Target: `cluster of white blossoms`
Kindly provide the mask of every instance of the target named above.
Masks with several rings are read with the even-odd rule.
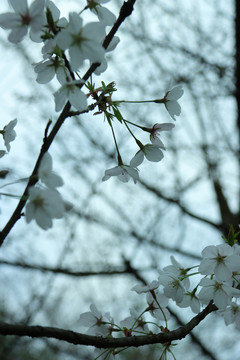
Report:
[[[171,265],[165,267],[159,271],[159,276],[158,280],[154,280],[148,285],[136,285],[131,289],[138,294],[146,293],[146,306],[144,310],[139,313],[134,309],[130,309],[130,316],[116,324],[109,313],[103,314],[93,305],[89,306],[91,311],[80,315],[80,325],[87,327],[87,333],[93,335],[113,337],[114,334],[120,333],[126,336],[149,334],[157,333],[160,331],[169,331],[168,326],[168,321],[171,317],[167,307],[170,298],[180,307],[185,308],[190,307],[193,313],[198,314],[203,306],[212,301],[218,309],[218,313],[224,316],[224,320],[226,325],[233,323],[240,329],[240,304],[237,302],[240,297],[240,247],[237,243],[232,246],[226,244],[216,245],[207,246],[202,252],[203,259],[199,265],[188,268],[182,267],[175,258],[171,255]],[[196,274],[204,276],[193,289],[191,285],[190,278]],[[153,317],[148,320],[143,316],[149,314]],[[194,269],[199,268],[197,273]]]
[[[161,132],[173,130],[174,124],[170,123],[156,123],[151,129],[130,122],[124,119],[119,109],[121,101],[114,101],[111,96],[115,90],[113,82],[106,86],[102,80],[102,87],[96,88],[92,81],[88,82],[82,79],[81,71],[86,60],[90,65],[94,64],[94,74],[99,75],[107,69],[106,53],[115,49],[119,41],[118,37],[114,36],[107,47],[102,46],[107,33],[106,28],[115,24],[116,16],[104,6],[110,0],[86,0],[85,7],[79,12],[71,12],[68,19],[61,17],[60,11],[52,0],[34,0],[29,5],[28,0],[8,0],[13,11],[0,15],[0,27],[10,31],[8,38],[10,42],[17,44],[23,40],[28,34],[31,40],[42,44],[42,59],[33,65],[36,73],[36,81],[40,84],[45,84],[51,81],[56,77],[60,85],[59,89],[53,93],[56,113],[61,111],[69,101],[78,114],[88,111],[98,106],[99,110],[96,114],[103,114],[112,130],[118,157],[118,165],[106,171],[102,179],[104,182],[114,176],[123,182],[127,182],[132,178],[135,184],[139,179],[139,167],[145,159],[152,162],[158,162],[163,160],[165,147],[160,137]],[[59,218],[63,216],[64,207],[61,197],[56,189],[60,182],[52,172],[52,161],[48,153],[43,158],[38,171],[38,185],[29,189],[28,194],[29,198],[26,207],[26,219],[29,223],[33,218],[41,228],[46,229],[52,227],[52,218]],[[127,165],[122,160],[118,147],[112,124],[114,117],[124,124],[136,142],[139,149]],[[168,88],[163,98],[151,102],[164,104],[172,119],[180,115],[181,109],[178,100],[183,94],[183,89],[181,85]],[[14,119],[0,131],[3,137],[7,151],[10,151],[10,142],[14,140],[16,136],[14,129],[18,119]],[[150,134],[150,143],[143,144],[134,135],[127,124],[137,126]],[[89,11],[96,16],[96,21],[85,23],[85,14]],[[43,171],[52,173],[50,178],[42,176]],[[95,103],[88,105],[89,95],[94,99]],[[0,149],[0,157],[5,155],[6,151]]]
[[[149,161],[154,162],[158,162],[163,159],[164,155],[162,150],[166,150],[165,146],[159,136],[160,132],[164,131],[168,131],[172,130],[176,126],[172,123],[156,123],[152,128],[148,128],[137,125],[136,126],[149,133],[150,133],[150,139],[151,143],[143,145],[139,140],[135,139],[137,144],[140,148],[139,150],[130,161],[129,165],[120,162],[118,166],[106,170],[102,182],[107,180],[113,176],[117,176],[118,179],[123,182],[128,182],[132,178],[135,184],[139,178],[139,171],[138,166],[142,164],[145,158]],[[182,85],[178,85],[167,91],[162,99],[152,101],[158,103],[163,103],[173,120],[176,120],[174,116],[179,116],[181,112],[181,108],[177,100],[183,95],[184,91]],[[134,125],[133,123],[130,124]]]

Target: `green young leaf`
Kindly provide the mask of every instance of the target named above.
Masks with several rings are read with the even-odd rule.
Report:
[[[118,108],[115,106],[113,106],[113,109],[114,115],[120,123],[122,123],[123,117],[120,112]]]
[[[229,232],[228,233],[227,238],[223,236],[222,237],[225,242],[231,246],[235,245],[234,244],[239,242],[239,239],[238,238],[240,234],[240,230],[239,232],[235,232],[235,230],[232,224],[231,224],[229,228]]]

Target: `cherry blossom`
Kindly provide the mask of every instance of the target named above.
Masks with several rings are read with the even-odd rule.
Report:
[[[166,93],[164,97],[164,104],[168,112],[174,121],[175,119],[176,121],[175,116],[179,116],[181,112],[181,108],[177,100],[183,96],[184,91],[182,87],[182,85],[179,85],[177,86],[166,92]]]
[[[20,42],[27,33],[29,26],[30,28],[30,38],[34,41],[41,41],[38,36],[41,30],[44,20],[44,10],[45,0],[35,0],[31,5],[29,9],[28,5],[27,0],[9,0],[10,3],[15,13],[10,13],[10,12],[0,15],[0,26],[5,29],[11,29],[11,32],[7,39],[12,43],[16,43]]]
[[[153,145],[149,144],[144,145],[146,146],[142,146],[141,150],[139,150],[131,160],[130,162],[130,166],[136,168],[143,162],[145,156],[147,160],[154,162],[158,162],[162,160],[164,156],[162,151],[160,150],[158,146]]]
[[[154,293],[154,295],[150,292],[148,292],[146,296],[146,299],[149,306],[149,310],[151,315],[155,318],[159,320],[167,320],[170,318],[170,314],[166,307],[167,307],[168,303],[168,299],[164,294],[157,292]]]
[[[109,179],[113,176],[117,176],[118,179],[123,182],[127,182],[132,178],[135,184],[136,184],[139,179],[139,175],[137,170],[134,168],[130,166],[126,165],[119,165],[113,168],[105,170],[105,175],[103,176],[102,181],[105,181]]]
[[[80,315],[80,324],[83,326],[88,328],[87,334],[102,336],[107,336],[109,333],[108,327],[105,325],[106,320],[109,321],[109,317],[108,315],[108,319],[104,319],[104,317],[100,311],[98,310],[94,304],[90,304],[90,312],[86,312]]]
[[[36,81],[40,84],[45,84],[52,80],[53,79],[55,75],[60,83],[61,84],[65,83],[68,77],[69,78],[70,78],[70,74],[68,70],[64,65],[64,64],[63,60],[56,56],[55,57],[51,57],[51,58],[44,61],[42,61],[36,64],[35,65],[34,71],[37,73],[37,77]]]
[[[232,276],[232,271],[240,271],[240,257],[236,254],[233,253],[233,248],[227,244],[223,244],[215,246],[211,245],[206,247],[202,252],[202,256],[205,258],[201,262],[199,267],[199,271],[201,274],[208,275],[214,274],[218,280],[229,280]]]
[[[157,146],[160,148],[165,149],[165,147],[163,143],[158,136],[161,131],[168,131],[172,130],[175,126],[174,124],[170,123],[163,123],[161,124],[157,123],[152,127],[151,131],[150,140],[152,143],[152,144]]]
[[[86,24],[87,25],[83,26],[83,21],[81,17],[76,13],[70,13],[69,18],[69,22],[68,26],[59,33],[56,38],[58,46],[63,50],[69,49],[71,67],[73,71],[77,71],[82,64],[85,59],[89,60],[93,63],[100,63],[104,60],[105,50],[102,46],[103,41],[105,36],[105,30],[103,25],[95,22]]]
[[[86,96],[79,87],[78,85],[82,84],[82,80],[75,80],[68,82],[64,83],[60,89],[54,93],[55,103],[55,109],[57,112],[61,110],[64,106],[68,100],[77,110],[82,111],[86,110],[88,105],[87,104],[87,100]]]
[[[225,309],[220,311],[221,314],[224,315],[224,319],[225,323],[228,327],[229,324],[235,323],[237,328],[240,329],[240,307],[237,303],[233,302],[231,302],[231,304]]]
[[[178,303],[179,303],[183,300],[183,296],[185,292],[185,289],[182,282],[179,278],[179,272],[177,268],[171,267],[171,269],[165,269],[167,268],[162,269],[165,271],[160,270],[159,283],[164,286],[164,293],[168,298],[172,298],[174,300]]]
[[[240,297],[240,290],[231,287],[231,281],[218,281],[215,279],[203,278],[200,282],[200,286],[202,286],[202,288],[199,293],[198,296],[201,302],[206,303],[207,303],[211,300],[213,300],[216,306],[220,309],[224,308],[231,303],[232,296],[235,296]]]
[[[149,332],[149,329],[146,321],[145,321],[143,316],[139,317],[139,316],[138,312],[134,309],[130,309],[130,316],[121,321],[120,320],[120,324],[121,328],[124,328],[128,331],[127,334],[131,334],[133,330],[134,331]]]
[[[2,133],[4,141],[6,147],[8,152],[10,151],[10,142],[14,141],[16,137],[16,133],[14,129],[17,123],[17,119],[15,119],[11,121],[5,126],[4,127],[2,131],[0,131],[0,133]]]
[[[64,214],[65,207],[62,199],[59,193],[55,190],[42,188],[37,186],[30,188],[29,193],[29,198],[26,206],[25,217],[28,224],[33,218],[42,229],[46,230],[52,227],[52,219],[57,218],[62,218]]]
[[[61,177],[53,172],[52,167],[52,159],[51,155],[47,152],[48,153],[45,153],[41,161],[38,171],[38,178],[48,187],[52,189],[56,189],[55,188],[63,185],[63,181]]]

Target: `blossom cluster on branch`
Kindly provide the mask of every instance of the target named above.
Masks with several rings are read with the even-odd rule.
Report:
[[[240,245],[235,242],[232,246],[227,243],[215,246],[207,246],[202,252],[203,259],[199,265],[191,267],[185,268],[171,255],[171,264],[160,270],[158,279],[153,281],[147,285],[136,285],[131,289],[138,294],[146,294],[146,307],[139,313],[134,308],[130,309],[130,316],[116,323],[109,312],[103,314],[98,310],[94,304],[90,305],[90,311],[80,315],[80,324],[88,329],[86,334],[111,338],[120,336],[130,337],[134,335],[148,335],[171,331],[168,324],[170,318],[170,314],[167,307],[170,298],[181,308],[185,308],[189,307],[194,314],[199,314],[202,308],[207,304],[211,304],[215,305],[215,309],[223,316],[226,325],[234,323],[239,330],[240,328],[240,304],[239,300],[240,296]],[[111,349],[102,351],[98,349],[96,353],[106,359],[116,355],[122,350]],[[203,276],[199,282],[192,288],[190,278],[196,275]],[[168,352],[172,353],[172,343],[163,344],[162,354]],[[240,232],[234,234],[236,239]],[[151,317],[145,318],[148,313]],[[199,271],[193,271],[196,267]]]
[[[32,65],[37,75],[36,80],[39,84],[45,84],[56,78],[60,84],[59,89],[53,93],[56,113],[61,111],[59,119],[64,115],[64,119],[71,116],[88,112],[98,108],[94,115],[102,114],[110,127],[116,149],[118,164],[114,167],[106,170],[102,180],[105,181],[114,176],[123,182],[128,182],[132,178],[135,184],[139,179],[139,167],[145,159],[152,162],[160,162],[164,156],[163,152],[166,148],[160,138],[160,133],[174,129],[174,123],[156,123],[150,128],[131,122],[124,118],[120,110],[121,103],[141,103],[148,102],[164,104],[172,119],[180,115],[181,109],[178,100],[184,94],[181,84],[174,87],[169,86],[163,97],[159,99],[138,101],[122,100],[113,100],[112,96],[117,90],[114,82],[106,84],[102,81],[100,86],[96,86],[92,79],[94,74],[101,75],[107,68],[106,53],[114,50],[120,40],[114,33],[108,38],[118,21],[115,15],[103,5],[110,0],[87,0],[86,5],[79,13],[73,12],[69,14],[69,19],[62,17],[58,8],[52,0],[34,0],[29,7],[27,0],[9,0],[13,11],[0,15],[0,27],[10,31],[8,38],[11,43],[20,43],[28,33],[31,40],[42,44],[42,60]],[[25,217],[28,222],[34,219],[40,227],[46,230],[52,226],[52,219],[62,217],[64,213],[63,202],[57,190],[45,183],[45,187],[39,186],[40,173],[43,165],[43,157],[51,144],[53,137],[47,147],[40,154],[24,195],[21,199],[22,203],[27,201]],[[114,118],[123,124],[136,143],[138,150],[127,165],[122,159],[113,125]],[[7,150],[11,150],[9,143],[15,139],[16,134],[13,129],[16,124],[16,119],[5,126],[1,132],[3,136]],[[150,134],[150,143],[144,144],[133,134],[132,126],[137,127]],[[85,23],[84,15],[90,10],[96,17],[96,21]],[[81,76],[83,64],[88,60],[91,71]],[[0,157],[4,156],[7,152],[0,150]],[[112,25],[112,29],[107,36],[107,29]],[[89,104],[89,99],[93,99],[93,103]],[[76,111],[71,111],[72,106]],[[54,128],[51,133],[56,133]]]
[[[25,206],[25,218],[27,223],[33,220],[45,231],[53,226],[53,220],[64,217],[65,207],[64,202],[58,190],[63,184],[62,178],[53,171],[53,162],[48,150],[66,118],[94,111],[93,116],[103,115],[112,134],[117,157],[117,165],[105,171],[102,181],[106,181],[115,176],[121,181],[125,183],[132,179],[135,184],[139,179],[139,167],[145,159],[151,162],[159,162],[163,159],[166,148],[160,136],[162,132],[170,131],[176,126],[172,123],[156,123],[149,127],[125,119],[120,110],[121,103],[146,103],[163,104],[173,121],[181,112],[181,107],[178,101],[184,94],[183,85],[169,86],[163,94],[162,98],[150,100],[114,100],[113,96],[117,91],[115,81],[105,84],[104,80],[97,86],[92,79],[94,75],[100,76],[107,68],[107,53],[114,50],[120,39],[115,35],[119,26],[132,11],[134,0],[124,2],[118,18],[104,6],[110,0],[87,0],[85,6],[79,13],[71,12],[68,19],[61,17],[59,10],[52,0],[34,0],[29,7],[27,0],[8,0],[14,11],[0,15],[0,27],[10,31],[8,38],[11,43],[16,44],[23,40],[28,33],[31,40],[42,44],[42,58],[38,63],[33,64],[37,83],[46,84],[56,78],[59,83],[59,89],[54,92],[55,109],[60,115],[50,132],[51,122],[47,122],[42,145],[34,168],[29,178],[24,192],[12,216],[0,234],[0,246],[21,215]],[[159,270],[159,277],[146,286],[136,285],[132,290],[139,294],[146,293],[146,306],[140,314],[134,308],[130,309],[130,315],[116,324],[109,312],[102,314],[93,303],[90,307],[90,311],[80,315],[80,324],[86,328],[89,335],[111,338],[121,335],[129,338],[135,335],[147,336],[156,333],[170,333],[168,322],[170,318],[168,307],[169,298],[181,308],[190,307],[193,313],[200,314],[201,308],[207,304],[212,312],[216,307],[224,317],[226,325],[233,323],[240,329],[240,247],[237,243],[238,234],[231,230],[225,244],[207,246],[202,252],[203,259],[199,265],[185,268],[171,255],[171,265]],[[113,120],[119,121],[126,129],[136,144],[137,150],[128,162],[123,161],[114,128]],[[13,119],[0,130],[7,152],[0,149],[0,158],[10,152],[10,144],[16,137],[15,127],[18,119]],[[97,349],[96,358],[110,359],[122,350],[108,349],[104,351]],[[149,143],[142,143],[132,131],[136,127],[149,135]],[[164,343],[161,358],[165,358],[167,351],[173,355],[171,341]],[[96,21],[85,23],[84,15],[89,11],[96,16]],[[191,285],[190,278],[195,275],[203,276],[197,284]],[[89,64],[89,70],[82,75],[83,67],[87,60]],[[108,26],[112,29],[107,32]]]

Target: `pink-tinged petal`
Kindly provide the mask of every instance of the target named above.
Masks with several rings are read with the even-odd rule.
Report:
[[[130,162],[130,166],[134,168],[136,168],[142,163],[144,159],[144,155],[142,150],[141,150],[137,152]]]
[[[22,14],[22,15],[27,13],[28,9],[28,7],[27,0],[9,0],[9,2],[12,7],[16,13]]]

